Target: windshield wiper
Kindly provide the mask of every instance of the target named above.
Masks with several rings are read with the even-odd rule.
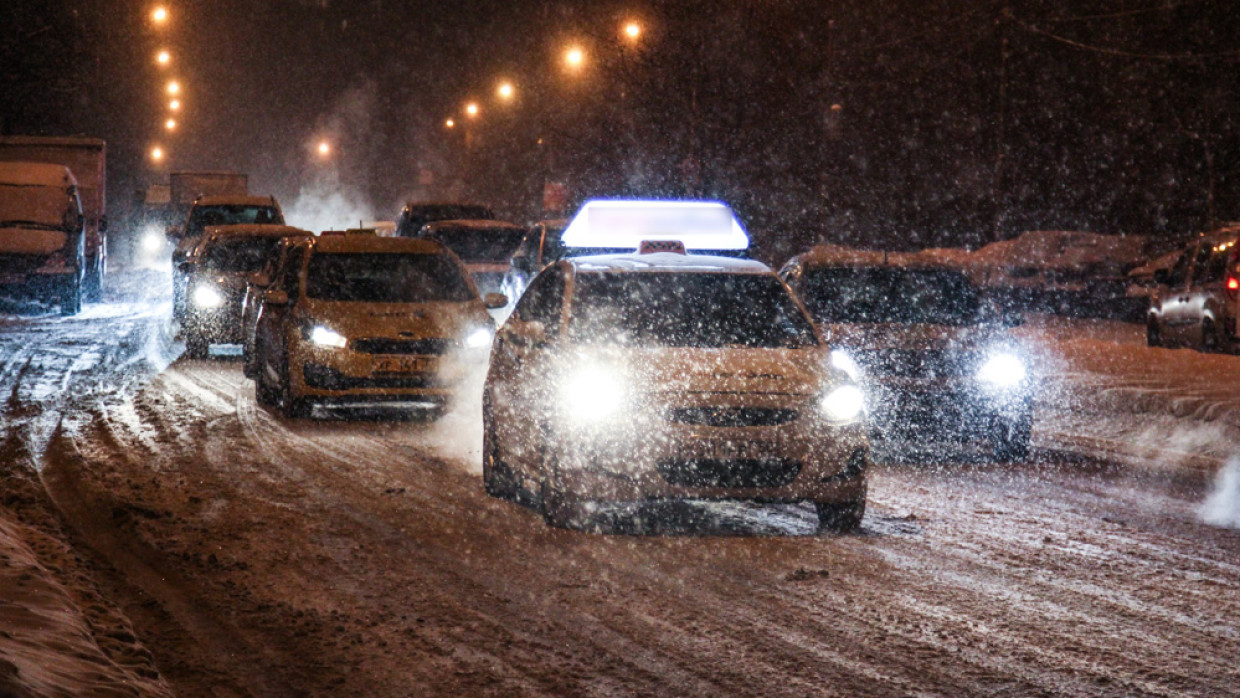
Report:
[[[50,224],[41,222],[26,220],[4,220],[0,222],[0,228],[9,227],[27,227],[35,229],[44,230],[62,231],[60,227]]]

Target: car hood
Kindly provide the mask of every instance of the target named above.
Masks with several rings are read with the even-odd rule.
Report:
[[[363,337],[408,339],[429,338],[461,338],[472,329],[494,324],[481,301],[418,303],[389,303],[327,302],[310,300],[305,305],[305,312],[314,322],[328,327],[350,338]]]
[[[251,276],[251,273],[231,273],[209,272],[203,271],[194,275],[195,282],[209,281],[225,292],[238,295],[244,292]]]
[[[703,348],[583,348],[571,352],[570,363],[603,370],[621,370],[642,392],[757,393],[806,395],[818,393],[828,384],[844,377],[828,368],[828,353],[824,347],[796,349],[749,348],[745,347]]]
[[[849,324],[821,324],[816,326],[820,334],[829,345],[844,348],[868,350],[903,349],[940,350],[949,349],[966,351],[991,344],[1005,335],[999,328],[987,325],[966,325],[962,326],[910,323],[853,323]]]
[[[67,237],[65,232],[21,227],[0,227],[0,254],[50,255],[62,249],[66,245]]]

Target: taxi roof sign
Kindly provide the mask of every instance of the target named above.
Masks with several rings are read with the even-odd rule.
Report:
[[[730,208],[725,203],[710,201],[591,200],[585,204],[565,229],[562,239],[564,246],[587,248],[639,248],[644,240],[679,240],[687,250],[746,250],[749,246],[749,238]]]

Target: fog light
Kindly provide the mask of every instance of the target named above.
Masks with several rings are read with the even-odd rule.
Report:
[[[327,327],[319,325],[313,328],[310,334],[310,341],[315,345],[334,348],[344,348],[347,344],[347,338],[343,335]]]

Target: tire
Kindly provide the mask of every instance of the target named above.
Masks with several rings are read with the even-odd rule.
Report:
[[[1147,322],[1147,346],[1152,347],[1162,347],[1162,341],[1160,327],[1158,321],[1151,317]]]
[[[289,374],[289,370],[286,362],[281,372],[280,401],[280,406],[283,414],[286,418],[295,419],[305,418],[311,415],[312,404],[307,398],[297,396],[293,393]]]
[[[1222,351],[1230,342],[1225,342],[1221,332],[1212,321],[1207,320],[1203,320],[1201,330],[1202,334],[1199,350],[1204,353],[1217,353]]]
[[[104,262],[100,259],[96,259],[94,263],[90,265],[84,284],[84,291],[85,299],[89,302],[97,303],[102,301],[102,293],[104,273]]]
[[[279,394],[275,388],[269,384],[268,373],[255,361],[255,399],[258,404],[265,407],[275,407],[279,399]]]
[[[482,463],[484,488],[489,496],[514,501],[517,497],[517,487],[507,466],[500,462],[497,455],[497,446],[495,438],[493,416],[489,395],[484,394],[483,405],[483,430]]]
[[[814,502],[818,520],[818,527],[820,532],[852,533],[860,528],[866,508],[866,490],[864,487],[861,493],[856,499],[840,502]]]
[[[1000,421],[995,428],[993,456],[998,463],[1010,463],[1024,460],[1028,458],[1030,450],[1032,419],[1031,413],[1025,413],[1012,422]]]
[[[82,284],[79,277],[75,277],[74,280],[65,285],[61,290],[59,299],[60,309],[60,315],[65,316],[71,316],[80,313],[82,309]]]

